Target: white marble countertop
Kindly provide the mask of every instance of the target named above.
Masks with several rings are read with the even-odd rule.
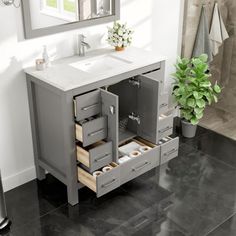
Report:
[[[51,67],[47,68],[43,71],[37,71],[34,67],[26,68],[24,72],[59,89],[63,91],[67,91],[83,86],[118,75],[124,73],[140,68],[156,63],[163,61],[166,59],[164,56],[159,55],[137,48],[131,47],[121,52],[117,52],[110,48],[101,49],[93,51],[87,53],[85,57],[79,57],[78,55],[66,58],[61,59],[53,62]],[[121,67],[111,69],[107,70],[103,73],[90,73],[74,68],[71,64],[89,59],[95,57],[105,55],[103,54],[114,56],[123,60],[129,61],[132,63],[128,63]]]

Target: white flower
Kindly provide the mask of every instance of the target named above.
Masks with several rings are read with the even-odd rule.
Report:
[[[133,31],[127,28],[126,24],[122,24],[115,22],[112,28],[110,27],[108,27],[108,35],[107,42],[112,46],[126,47],[127,46],[131,44]]]
[[[121,36],[123,35],[123,30],[121,29],[118,30],[118,35]]]

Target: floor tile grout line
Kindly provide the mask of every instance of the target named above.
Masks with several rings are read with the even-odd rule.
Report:
[[[231,215],[225,219],[222,223],[216,226],[207,233],[203,236],[207,236],[214,232],[214,231],[220,227],[229,220],[236,215],[236,212],[233,212],[235,213],[231,213],[233,214]]]

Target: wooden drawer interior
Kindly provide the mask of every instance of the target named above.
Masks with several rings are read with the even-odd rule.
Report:
[[[93,149],[102,145],[105,144],[105,141],[100,141],[96,143],[89,146],[85,148],[81,147],[82,146],[77,145],[77,161],[78,161],[87,167],[90,167],[90,155],[89,150]]]
[[[124,142],[123,143],[119,145],[119,149],[120,150],[120,148],[132,142],[134,142],[143,147],[143,146],[147,146],[151,148],[150,150],[156,147],[157,145],[154,144],[148,141],[143,139],[140,137],[136,137],[134,138],[133,138]],[[120,154],[127,155],[129,154],[121,151],[118,152],[120,152]],[[133,151],[139,151],[138,149],[134,149]],[[122,157],[121,155],[120,157]]]
[[[107,137],[107,118],[106,116],[102,116],[100,117],[96,117],[90,120],[81,122],[82,123],[76,123],[75,125],[75,129],[76,139],[81,142],[82,142],[84,146],[88,146],[89,145],[97,142]]]
[[[77,144],[77,160],[85,166],[89,168],[90,172],[92,172],[112,162],[112,142],[98,141],[100,142],[98,142],[87,147],[81,147],[81,145]]]
[[[78,168],[78,181],[80,182],[89,188],[93,191],[97,193],[100,197],[102,194],[103,196],[101,188],[107,185],[112,184],[112,181],[115,180],[111,177],[114,171],[116,178],[120,178],[119,177],[117,174],[117,170],[119,167],[120,166],[113,162],[108,165],[108,166],[112,167],[112,170],[105,172],[100,175],[96,177],[95,177],[90,173],[84,170],[83,168],[79,167]],[[118,186],[117,184],[107,190],[109,191],[110,189],[112,190],[121,185],[118,179]],[[99,193],[100,190],[102,193]]]
[[[135,157],[131,157],[126,161],[122,163],[120,163],[121,179],[121,184],[125,183],[137,177],[154,168],[159,165],[160,151],[160,146],[151,143],[141,138],[137,137],[131,140],[130,141],[130,142],[134,142],[140,145],[141,147],[148,146],[150,149],[145,152],[140,154]],[[135,150],[139,151],[139,149],[135,149]],[[125,157],[121,157],[119,158],[123,158]]]

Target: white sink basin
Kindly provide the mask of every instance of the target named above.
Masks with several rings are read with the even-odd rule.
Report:
[[[89,73],[93,73],[100,74],[117,68],[122,67],[126,65],[130,64],[133,62],[123,59],[119,58],[113,55],[101,55],[103,56],[99,56],[88,59],[81,61],[76,62],[69,65],[71,66],[82,71]]]

